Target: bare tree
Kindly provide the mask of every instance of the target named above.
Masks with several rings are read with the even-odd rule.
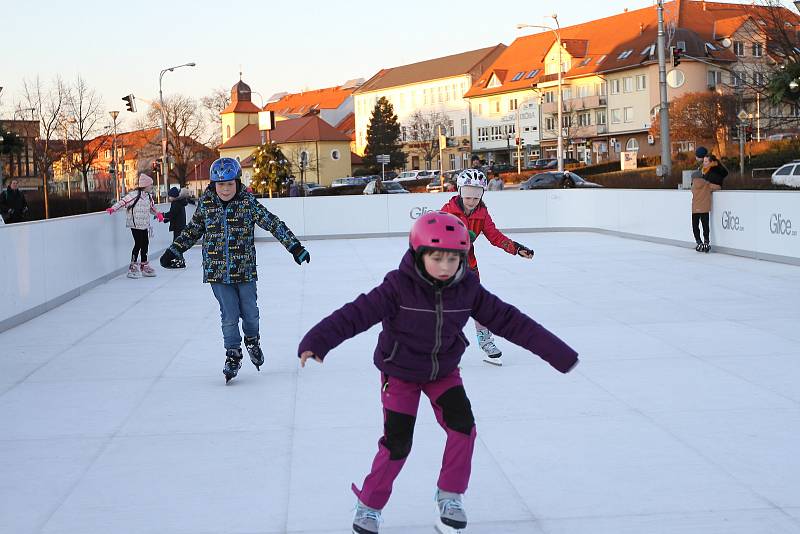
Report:
[[[669,103],[670,134],[674,141],[690,141],[698,145],[706,142],[711,143],[716,154],[722,154],[728,139],[727,131],[730,126],[736,123],[736,96],[717,92],[696,92],[687,94]],[[656,117],[651,126],[650,133],[657,136],[660,131],[660,117]]]
[[[194,99],[184,95],[174,95],[164,99],[166,122],[168,138],[168,152],[171,157],[169,175],[178,181],[181,186],[185,186],[189,170],[195,164],[213,155],[213,151],[206,146],[208,142],[204,112]],[[146,116],[145,123],[146,127],[159,127],[161,123],[161,115],[157,106],[151,106]],[[160,144],[159,138],[152,142]]]
[[[230,103],[230,92],[222,88],[217,88],[212,90],[211,94],[201,98],[201,104],[205,110],[206,118],[209,130],[209,145],[213,147],[219,146],[222,141],[222,124],[221,113]]]
[[[419,150],[429,167],[433,159],[439,155],[439,134],[447,135],[449,124],[449,118],[447,114],[440,112],[432,112],[424,113],[421,111],[416,111],[410,118],[411,139],[412,141],[411,146]]]
[[[284,147],[283,154],[288,164],[288,168],[294,176],[302,176],[304,182],[308,182],[308,172],[317,173],[318,169],[317,162],[312,156],[313,150],[313,146],[302,143]],[[303,164],[304,159],[303,155],[305,152],[305,164]]]
[[[81,174],[83,182],[84,191],[89,192],[89,175],[94,173],[93,167],[100,151],[110,147],[110,142],[106,136],[109,132],[109,127],[104,113],[102,100],[79,74],[67,99],[66,112],[67,118],[72,120],[71,125],[71,137],[76,141],[76,150],[73,156],[73,168]],[[104,136],[96,142],[94,138]],[[89,198],[87,195],[86,200],[88,209]]]
[[[32,80],[23,80],[23,101],[17,104],[15,114],[27,120],[26,113],[28,110],[31,114],[31,120],[39,120],[39,132],[27,132],[30,137],[38,138],[38,142],[34,143],[34,159],[37,167],[43,178],[43,187],[47,190],[49,177],[52,172],[53,161],[58,157],[57,137],[56,132],[61,120],[61,117],[69,99],[69,89],[59,76],[54,79],[49,87],[45,86],[38,76]]]

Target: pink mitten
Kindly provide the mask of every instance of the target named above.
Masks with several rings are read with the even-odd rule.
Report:
[[[110,207],[105,210],[108,214],[113,214],[114,212],[113,208]]]
[[[156,214],[156,217],[159,222],[163,222],[164,220],[164,215],[160,212]]]

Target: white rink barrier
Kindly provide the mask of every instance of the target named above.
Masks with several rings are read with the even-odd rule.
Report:
[[[2,296],[0,300],[0,332],[21,323],[78,295],[87,289],[123,272],[127,266],[132,245],[131,231],[124,227],[124,213],[118,213],[111,217],[103,213],[0,226],[0,265]],[[691,192],[679,190],[570,189],[564,190],[486,192],[485,200],[498,227],[506,231],[595,231],[677,245],[694,245],[691,229]],[[283,220],[295,234],[304,239],[371,237],[406,234],[416,218],[427,211],[440,209],[454,193],[397,195],[360,195],[325,197],[262,199],[262,203]],[[714,209],[711,219],[711,238],[716,250],[754,258],[800,264],[800,191],[723,191],[714,194]],[[149,246],[154,261],[172,239],[167,225],[154,223],[156,232]],[[271,239],[271,235],[259,228],[256,237]]]

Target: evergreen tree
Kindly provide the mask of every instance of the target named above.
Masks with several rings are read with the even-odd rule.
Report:
[[[391,157],[387,168],[401,168],[405,167],[406,156],[402,151],[402,145],[400,141],[400,127],[397,117],[394,113],[393,107],[385,97],[381,97],[376,103],[372,113],[367,131],[367,142],[364,157],[365,163],[378,170],[381,166],[376,161],[376,155],[387,154]]]
[[[289,162],[276,143],[266,143],[259,146],[254,153],[254,174],[251,182],[251,186],[254,192],[262,195],[266,193],[272,198],[273,192],[279,190],[281,186],[286,184],[291,173],[291,167]]]

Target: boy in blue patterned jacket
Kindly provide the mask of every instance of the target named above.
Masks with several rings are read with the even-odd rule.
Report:
[[[264,362],[264,356],[259,343],[259,314],[256,285],[257,277],[254,229],[255,223],[270,232],[293,256],[298,265],[310,261],[310,255],[286,225],[257,201],[253,195],[245,190],[241,182],[241,167],[236,159],[223,157],[213,162],[210,172],[210,184],[198,202],[198,206],[191,221],[159,260],[164,268],[175,268],[183,261],[182,254],[193,246],[198,239],[203,236],[203,281],[210,283],[213,292],[220,305],[222,330],[226,352],[226,360],[223,371],[227,383],[236,376],[241,366],[242,355],[239,322],[241,317],[245,344],[252,362],[259,371]]]

